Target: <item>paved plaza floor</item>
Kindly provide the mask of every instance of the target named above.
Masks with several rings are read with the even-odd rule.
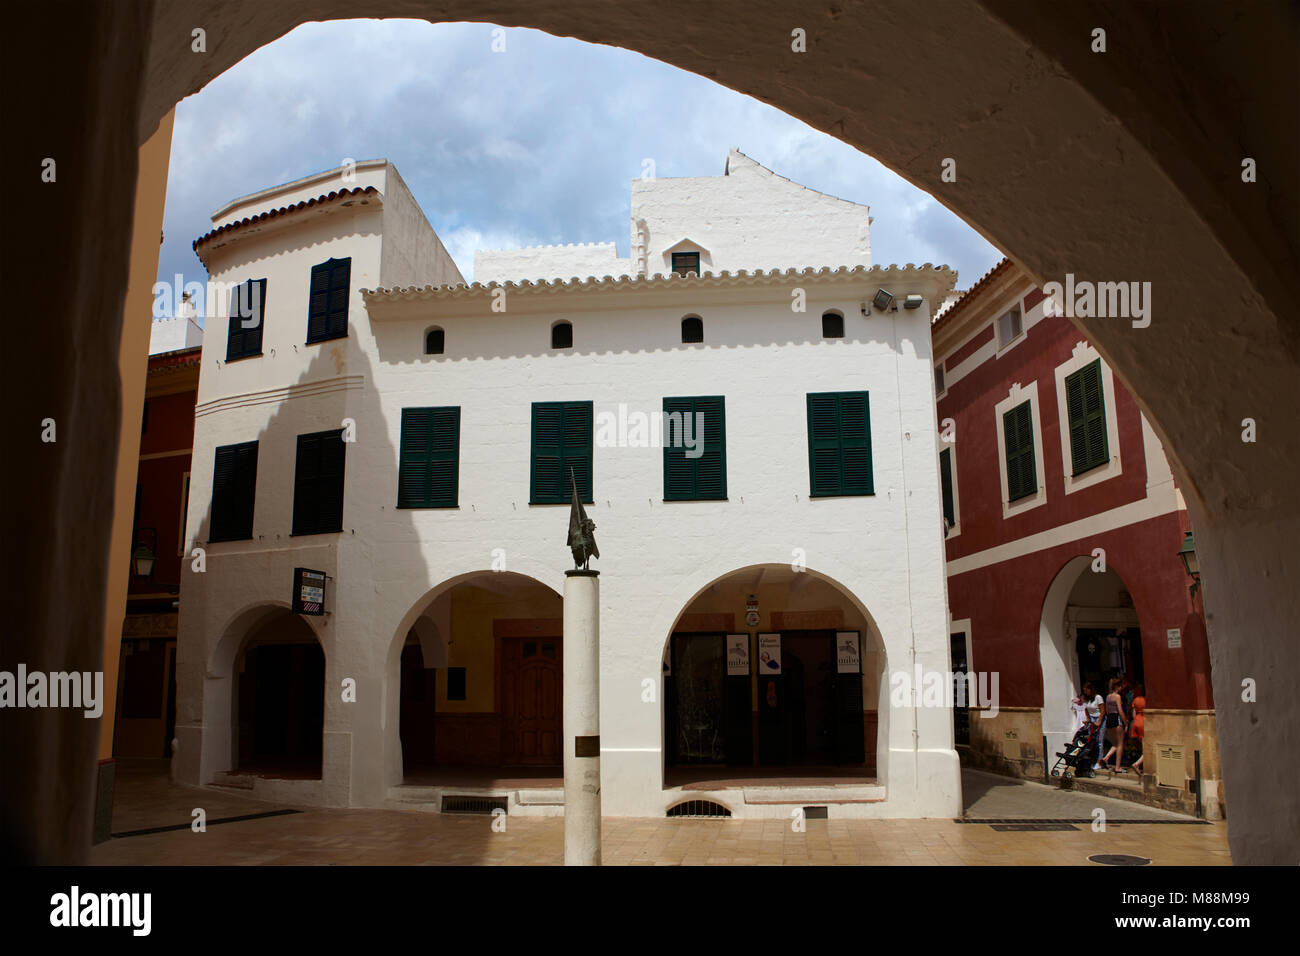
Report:
[[[963,773],[964,820],[807,820],[801,833],[787,820],[604,819],[602,861],[608,865],[1089,865],[1089,855],[1124,854],[1150,859],[1153,865],[1230,865],[1224,822],[1204,823],[1162,810],[965,769]],[[163,762],[121,762],[118,772],[113,822],[114,838],[91,851],[93,865],[560,865],[563,861],[563,822],[561,818],[506,817],[504,833],[494,831],[492,817],[411,811],[299,808],[257,801],[236,793],[171,784]],[[192,810],[199,806],[206,812],[207,832],[191,831]],[[1108,823],[1103,833],[1092,830],[1095,809],[1104,809]]]

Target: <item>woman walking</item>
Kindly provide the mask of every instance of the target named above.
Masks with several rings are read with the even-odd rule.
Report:
[[[1108,685],[1109,693],[1105,700],[1105,732],[1111,747],[1101,761],[1102,767],[1097,769],[1105,768],[1111,754],[1115,754],[1115,765],[1112,772],[1119,773],[1127,772],[1122,766],[1123,740],[1128,723],[1123,699],[1120,693],[1121,681],[1117,678],[1112,678]]]

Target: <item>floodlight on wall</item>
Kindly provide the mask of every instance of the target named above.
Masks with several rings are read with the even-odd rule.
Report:
[[[886,311],[890,307],[894,300],[894,296],[885,290],[879,289],[873,298],[872,303],[875,308],[879,311]]]
[[[1178,555],[1181,559],[1188,575],[1192,579],[1192,583],[1189,587],[1189,595],[1194,596],[1199,587],[1199,579],[1200,575],[1199,560],[1195,552],[1193,533],[1189,530],[1186,534]]]
[[[922,305],[923,299],[922,295],[912,294],[906,296],[904,302],[904,309],[914,309],[918,308]]]

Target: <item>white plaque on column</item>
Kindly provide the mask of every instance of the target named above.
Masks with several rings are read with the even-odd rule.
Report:
[[[861,672],[859,632],[837,632],[836,639],[837,672],[847,674],[857,674]]]
[[[750,672],[750,655],[749,634],[730,634],[726,636],[727,648],[727,676],[748,676]]]
[[[781,646],[779,633],[758,634],[758,670],[761,675],[781,675]]]

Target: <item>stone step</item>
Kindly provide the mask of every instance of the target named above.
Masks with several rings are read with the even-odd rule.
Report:
[[[212,785],[231,789],[246,790],[250,791],[254,789],[254,775],[236,772],[217,772],[214,776]]]

